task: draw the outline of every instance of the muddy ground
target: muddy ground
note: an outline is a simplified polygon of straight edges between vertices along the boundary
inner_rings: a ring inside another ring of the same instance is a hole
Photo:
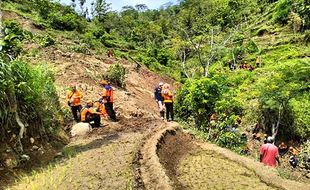
[[[40,53],[35,57],[28,55],[27,59],[34,65],[44,62],[48,64],[55,74],[57,91],[64,110],[69,111],[64,99],[69,83],[76,83],[84,95],[83,104],[89,99],[98,100],[101,89],[98,83],[111,64],[118,62],[127,68],[126,89],[115,86],[115,105],[120,121],[115,123],[103,119],[104,127],[93,131],[86,137],[72,138],[70,144],[64,148],[61,154],[50,164],[20,177],[15,183],[8,186],[0,185],[0,189],[30,189],[34,190],[57,189],[66,190],[83,189],[146,189],[141,174],[143,155],[140,150],[144,142],[156,132],[167,127],[167,123],[159,119],[157,106],[153,98],[153,89],[161,81],[171,83],[175,82],[167,77],[163,77],[144,68],[137,69],[134,64],[123,59],[113,58],[108,58],[104,55],[86,55],[70,51],[65,47],[73,43],[62,37],[58,37],[56,45],[40,49]],[[205,149],[198,145],[191,135],[185,134],[178,131],[165,137],[158,147],[157,152],[160,162],[165,169],[166,173],[173,183],[171,188],[178,189],[272,189],[272,186],[267,185],[249,169],[214,152]],[[6,13],[8,18],[19,20],[24,27],[34,32],[43,32],[33,27],[29,21],[14,14]],[[33,42],[24,44],[24,49],[29,51],[40,46]],[[149,189],[156,189],[157,184],[149,180]],[[70,128],[71,122],[66,126]]]
[[[123,120],[116,124],[103,128],[95,130],[85,138],[74,138],[64,151],[65,157],[47,167],[45,167],[29,176],[22,177],[18,183],[8,189],[65,189],[71,190],[78,189],[131,189],[134,185],[134,157],[143,137],[163,125],[163,121],[154,119],[145,118],[141,119]]]
[[[171,133],[164,138],[161,143],[158,147],[157,153],[159,157],[161,164],[163,165],[167,172],[166,172],[170,179],[174,182],[173,187],[173,188],[178,189],[186,189],[186,187],[178,178],[178,167],[179,163],[188,153],[197,148],[197,147],[193,142],[193,137],[190,135],[178,131]]]
[[[173,188],[178,190],[187,189],[260,189],[274,189],[261,182],[260,179],[254,173],[239,165],[222,157],[221,155],[210,151],[204,151],[193,142],[197,141],[190,135],[177,131],[166,136],[160,145],[158,151],[158,155],[162,164],[167,171],[167,174],[173,182]]]

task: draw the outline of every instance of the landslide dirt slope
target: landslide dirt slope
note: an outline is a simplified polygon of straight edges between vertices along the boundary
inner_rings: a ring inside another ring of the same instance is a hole
[[[127,71],[126,80],[126,88],[124,89],[113,86],[115,90],[115,105],[120,121],[114,123],[105,119],[102,121],[105,127],[93,131],[89,136],[71,139],[71,142],[64,150],[63,156],[48,166],[33,172],[29,175],[22,177],[18,182],[7,187],[1,184],[0,188],[17,189],[131,189],[134,185],[134,178],[133,161],[143,139],[152,132],[166,126],[162,120],[158,119],[157,106],[153,98],[153,88],[161,81],[172,83],[173,80],[158,75],[142,67],[137,69],[135,64],[131,63],[124,59],[110,58],[104,55],[87,55],[70,51],[65,47],[72,43],[72,42],[58,35],[55,45],[44,48],[33,41],[29,41],[23,44],[25,52],[39,51],[34,55],[26,53],[25,57],[30,63],[35,64],[46,63],[55,74],[55,82],[60,100],[64,108],[70,113],[65,102],[65,97],[67,88],[70,83],[74,83],[78,84],[78,89],[85,95],[82,101],[83,105],[88,99],[94,100],[98,100],[101,89],[98,83],[102,78],[102,76],[111,65],[115,63],[119,63],[126,67]],[[30,20],[20,16],[12,12],[4,11],[4,19],[12,19],[17,21],[26,29],[34,33],[43,33],[46,32],[35,28]],[[69,128],[73,123],[68,123]]]
[[[219,189],[229,189],[234,182],[239,183],[241,189],[252,189],[246,184],[260,185],[261,189],[270,189],[259,178],[246,168],[217,154],[213,154],[206,150],[211,148],[195,144],[193,138],[186,136],[171,136],[164,140],[160,133],[171,125],[164,122],[158,118],[157,107],[153,99],[153,88],[161,81],[172,83],[171,79],[162,77],[144,68],[137,69],[135,65],[123,59],[108,58],[104,55],[87,55],[68,51],[65,47],[71,42],[59,36],[58,44],[45,48],[41,48],[36,44],[32,42],[24,44],[25,50],[39,49],[39,54],[33,57],[28,55],[27,59],[32,63],[36,64],[46,62],[56,74],[56,84],[60,99],[65,109],[66,105],[64,98],[67,86],[73,82],[78,84],[85,97],[83,103],[88,99],[98,100],[100,89],[98,82],[111,64],[118,62],[127,68],[126,89],[115,87],[115,105],[120,121],[115,123],[103,120],[105,127],[93,131],[88,136],[71,139],[71,143],[64,149],[62,157],[50,165],[21,178],[6,189],[43,189],[124,189],[168,189],[172,188],[183,189],[215,189],[218,183],[222,184]],[[29,21],[21,18],[17,18],[15,14],[9,14],[9,18],[16,18],[24,27],[28,27],[35,32],[44,32],[33,28]],[[226,165],[233,169],[223,174]],[[157,142],[163,142],[157,148]],[[161,175],[153,176],[154,172]],[[163,165],[166,170],[161,170]],[[198,150],[199,146],[204,150]],[[236,173],[241,174],[236,177]]]
[[[105,127],[93,131],[89,136],[72,139],[70,144],[66,147],[65,154],[69,151],[69,156],[67,156],[60,161],[29,176],[22,177],[20,181],[8,189],[118,189],[131,189],[134,185],[133,160],[143,138],[149,134],[161,128],[165,127],[165,123],[157,117],[157,106],[153,99],[153,88],[161,81],[172,82],[171,79],[161,77],[143,68],[141,68],[137,71],[134,65],[124,60],[117,60],[127,68],[128,72],[126,80],[126,89],[115,87],[115,105],[120,121],[115,123],[103,120]],[[78,83],[78,87],[84,95],[83,103],[88,99],[97,100],[99,97],[100,88],[98,82],[105,71],[111,64],[117,61],[116,59],[109,59],[104,56],[99,57],[69,52],[65,52],[55,47],[50,47],[42,50],[41,57],[34,59],[28,59],[34,64],[41,62],[48,62],[56,74],[56,83],[60,99],[64,107],[66,106],[64,99],[67,87],[71,82]]]

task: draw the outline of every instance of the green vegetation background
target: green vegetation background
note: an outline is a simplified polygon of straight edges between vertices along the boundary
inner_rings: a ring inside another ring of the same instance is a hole
[[[60,45],[59,36],[75,42],[67,47],[68,51],[94,55],[101,55],[109,49],[113,49],[117,57],[136,61],[157,72],[172,77],[183,84],[177,93],[176,104],[176,112],[180,119],[194,125],[207,134],[209,139],[229,148],[239,147],[245,143],[240,140],[241,133],[228,131],[226,127],[235,125],[236,118],[243,118],[240,131],[248,129],[259,122],[265,132],[271,135],[273,126],[279,125],[278,138],[282,140],[298,139],[305,142],[310,136],[310,97],[309,93],[310,85],[310,50],[309,46],[310,36],[310,3],[306,0],[281,0],[277,1],[265,0],[183,0],[177,5],[166,5],[158,10],[148,10],[145,5],[125,6],[121,12],[109,11],[109,5],[103,0],[96,0],[92,11],[83,6],[86,1],[76,1],[76,6],[80,6],[80,11],[76,12],[73,7],[63,5],[46,0],[4,0],[1,6],[3,10],[9,10],[31,20],[37,28],[45,32],[35,34],[25,30],[15,21],[9,20],[4,22],[4,37],[1,42],[2,46],[1,89],[1,114],[8,129],[15,126],[10,113],[18,111],[24,121],[30,122],[39,117],[41,122],[33,125],[46,126],[60,125],[51,114],[59,113],[59,105],[52,82],[54,78],[40,66],[34,69],[23,61],[27,54],[37,54],[38,49],[26,53],[22,47],[23,42],[30,41],[37,43],[41,48]],[[240,64],[246,62],[256,68],[256,56],[261,57],[261,65],[253,71],[238,69]],[[210,131],[209,116],[217,112],[218,118],[216,130]],[[235,63],[237,69],[230,71],[228,63]],[[14,101],[5,104],[7,97],[14,97]],[[10,108],[12,102],[17,102],[18,109]],[[8,76],[19,76],[15,74],[20,72],[20,79]],[[42,102],[50,107],[41,107]],[[91,19],[86,16],[92,15]]]

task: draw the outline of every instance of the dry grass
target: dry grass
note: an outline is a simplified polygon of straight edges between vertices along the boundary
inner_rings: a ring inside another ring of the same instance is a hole
[[[123,134],[115,137],[115,139],[107,138],[91,138],[78,140],[72,147],[76,151],[71,158],[69,158],[63,162],[55,164],[45,168],[40,171],[35,171],[30,175],[21,177],[16,184],[7,190],[53,190],[60,189],[64,190],[87,189],[132,189],[133,184],[133,175],[131,162],[138,142],[142,139],[143,135],[139,133],[131,133],[129,134]]]
[[[274,189],[268,186],[259,179],[255,174],[255,173],[241,166],[234,162],[228,160],[224,158],[220,155],[213,152],[209,151],[198,150],[193,153],[183,160],[181,162],[179,168],[180,175],[178,177],[182,184],[190,189],[237,189],[235,190],[244,189],[255,189],[259,190]]]

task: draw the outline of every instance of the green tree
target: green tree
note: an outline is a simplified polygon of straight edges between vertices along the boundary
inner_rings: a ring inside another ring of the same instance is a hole
[[[100,23],[105,21],[105,18],[107,14],[110,9],[110,5],[112,5],[108,3],[107,4],[105,0],[94,0],[96,1],[92,3],[92,15],[93,17],[98,19]]]

